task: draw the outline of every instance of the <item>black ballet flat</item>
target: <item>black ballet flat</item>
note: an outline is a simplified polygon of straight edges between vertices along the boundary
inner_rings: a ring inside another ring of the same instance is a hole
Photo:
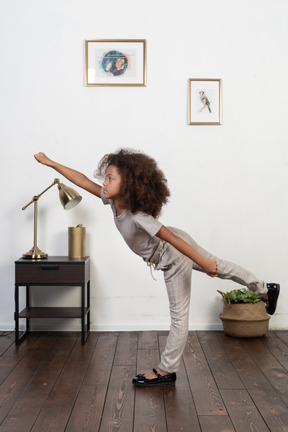
[[[269,283],[267,284],[268,292],[268,300],[265,300],[269,302],[268,306],[266,306],[266,310],[269,315],[273,315],[275,312],[277,304],[277,302],[280,290],[280,285],[275,283]]]
[[[138,374],[134,379],[133,377],[132,383],[136,386],[143,387],[162,386],[175,385],[176,377],[176,373],[171,373],[164,376],[158,373],[156,369],[153,369],[153,371],[157,377],[157,378],[152,379],[148,379],[143,375],[145,374]]]

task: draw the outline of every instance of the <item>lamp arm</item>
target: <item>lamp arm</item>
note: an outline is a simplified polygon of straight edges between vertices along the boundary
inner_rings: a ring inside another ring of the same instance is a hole
[[[32,200],[27,204],[23,207],[22,206],[22,210],[24,210],[31,204],[36,201],[38,201],[38,200],[40,197],[41,196],[52,187],[56,184],[59,184],[60,182],[60,180],[58,179],[54,179],[53,183],[43,191],[39,194],[36,196],[34,196]]]

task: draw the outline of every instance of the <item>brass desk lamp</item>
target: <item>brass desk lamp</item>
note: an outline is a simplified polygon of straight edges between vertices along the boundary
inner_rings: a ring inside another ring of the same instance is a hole
[[[56,184],[58,185],[59,194],[59,198],[61,203],[65,209],[71,209],[77,205],[81,201],[82,197],[74,190],[72,188],[68,187],[61,183],[59,179],[55,179],[51,185],[38,195],[33,197],[33,199],[26,205],[21,209],[24,210],[31,204],[34,203],[34,244],[32,248],[26,253],[22,255],[23,258],[32,259],[40,259],[47,258],[48,254],[45,253],[40,250],[37,245],[37,231],[38,201],[41,195],[42,195],[52,187]]]

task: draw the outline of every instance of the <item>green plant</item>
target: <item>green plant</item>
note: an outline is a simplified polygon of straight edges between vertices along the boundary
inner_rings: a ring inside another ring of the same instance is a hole
[[[250,290],[246,288],[242,288],[240,289],[236,289],[229,292],[223,293],[221,291],[217,291],[222,295],[223,301],[223,302],[228,303],[234,304],[237,303],[256,303],[260,301],[261,301],[261,297],[260,297]]]

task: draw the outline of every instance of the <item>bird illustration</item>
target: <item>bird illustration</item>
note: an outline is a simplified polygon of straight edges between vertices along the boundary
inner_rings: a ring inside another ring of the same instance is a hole
[[[204,92],[205,91],[199,91],[200,97],[201,102],[203,103],[203,107],[200,110],[200,112],[205,108],[207,107],[210,113],[212,112],[210,106],[210,102]]]

